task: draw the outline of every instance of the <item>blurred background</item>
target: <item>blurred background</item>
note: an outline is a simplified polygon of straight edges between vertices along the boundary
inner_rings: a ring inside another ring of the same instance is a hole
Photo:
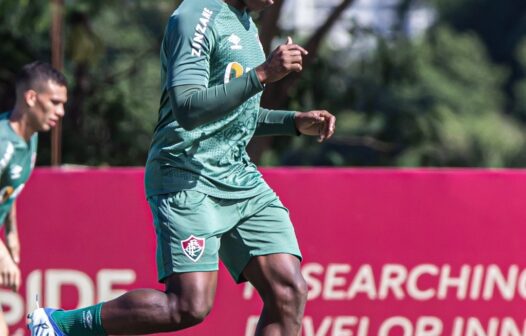
[[[273,7],[254,15],[264,48],[269,52],[289,36],[309,50],[303,73],[291,75],[264,90],[263,107],[298,110],[327,109],[338,117],[336,136],[320,145],[311,137],[254,138],[248,149],[253,160],[261,166],[397,167],[458,167],[513,168],[526,166],[526,0],[275,0]],[[0,112],[14,107],[14,77],[22,65],[40,58],[62,68],[69,82],[69,101],[60,132],[39,134],[38,166],[57,164],[118,168],[106,169],[37,169],[17,202],[23,250],[23,289],[17,294],[0,288],[0,303],[14,336],[25,335],[25,314],[33,308],[35,293],[43,293],[42,304],[69,309],[108,299],[128,289],[155,286],[155,241],[150,211],[144,199],[143,168],[157,118],[160,92],[159,50],[165,24],[181,0],[0,0]],[[368,335],[380,330],[403,327],[404,335],[526,335],[524,304],[526,300],[526,211],[526,170],[458,169],[262,169],[263,175],[290,210],[304,256],[303,271],[309,281],[309,306],[303,321],[304,335]],[[180,335],[216,335],[219,330],[229,330],[231,335],[248,335],[261,309],[260,301],[242,286],[236,286],[224,270],[220,272],[217,302],[209,322]]]
[[[292,165],[355,166],[522,167],[526,165],[526,6],[525,0],[275,0],[274,6],[255,17],[265,49],[270,50],[290,36],[310,51],[303,74],[290,76],[266,90],[263,100],[264,107],[299,110],[326,109],[338,116],[337,133],[333,139],[319,146],[313,146],[315,139],[302,138],[257,138],[250,144],[249,151],[254,161],[263,166]],[[51,62],[52,48],[58,49],[69,84],[69,99],[66,116],[63,121],[61,163],[96,166],[143,166],[157,117],[160,83],[158,55],[165,23],[180,1],[170,0],[54,0],[48,1],[0,0],[0,111],[8,110],[14,105],[14,75],[23,64],[39,59]],[[51,161],[51,135],[42,133],[37,165],[49,165]],[[54,17],[61,29],[52,30]]]

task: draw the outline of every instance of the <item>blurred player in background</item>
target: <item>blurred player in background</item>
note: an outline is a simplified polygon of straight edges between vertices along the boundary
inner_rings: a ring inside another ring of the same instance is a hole
[[[17,228],[15,200],[22,190],[35,164],[38,138],[38,132],[50,130],[64,114],[64,105],[67,99],[66,81],[63,75],[48,64],[37,61],[24,66],[19,73],[16,80],[16,100],[14,108],[8,112],[0,114],[0,225],[4,225],[5,233],[5,243],[0,239],[0,286],[18,291],[21,280],[21,275],[18,265],[20,261],[20,245]],[[6,322],[0,309],[0,335],[8,335]]]
[[[161,59],[162,90],[160,111],[146,167],[146,191],[156,226],[158,278],[167,287],[164,292],[147,289],[131,291],[114,300],[77,310],[65,311],[46,308],[37,309],[31,316],[30,328],[34,335],[44,335],[53,330],[58,335],[144,334],[180,330],[197,324],[204,320],[212,308],[217,282],[218,261],[220,257],[236,282],[250,281],[263,299],[264,306],[256,333],[260,335],[278,335],[293,336],[299,334],[308,289],[300,271],[301,254],[287,210],[264,180],[246,153],[246,146],[252,137],[260,135],[313,135],[323,141],[333,135],[336,120],[329,112],[321,110],[305,112],[267,110],[260,107],[260,98],[265,85],[279,80],[291,72],[301,72],[303,56],[308,53],[289,38],[266,59],[258,37],[257,29],[248,12],[261,10],[272,4],[272,0],[192,0],[183,2],[170,18],[162,44]]]

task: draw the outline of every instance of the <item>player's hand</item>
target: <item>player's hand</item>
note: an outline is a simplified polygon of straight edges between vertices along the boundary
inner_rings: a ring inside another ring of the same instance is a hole
[[[17,292],[20,286],[21,278],[20,270],[13,260],[10,255],[0,255],[0,285],[11,289]]]
[[[335,116],[327,111],[323,110],[313,110],[315,111],[303,112],[297,112],[295,116],[295,122],[297,130],[302,134],[312,136],[318,136],[318,142],[322,142],[327,139],[331,138],[335,131],[335,126],[336,120]]]
[[[271,53],[266,61],[255,69],[256,72],[261,83],[265,84],[275,82],[281,79],[291,72],[300,72],[303,68],[302,64],[304,56],[308,54],[306,50],[292,41],[291,37],[288,37],[287,42],[279,46]]]

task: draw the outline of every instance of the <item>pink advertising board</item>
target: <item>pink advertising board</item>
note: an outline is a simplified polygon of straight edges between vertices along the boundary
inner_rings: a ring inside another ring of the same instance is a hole
[[[526,170],[447,170],[263,169],[264,176],[290,210],[304,256],[302,271],[309,285],[309,299],[303,324],[302,336],[384,336],[388,335],[515,336],[526,334]],[[130,289],[149,287],[163,289],[156,281],[155,260],[155,239],[150,211],[143,194],[143,169],[41,169],[36,170],[18,201],[19,226],[22,249],[23,286],[18,294],[1,289],[0,299],[13,334],[25,335],[24,316],[33,305],[34,297],[39,293],[41,305],[58,306],[69,309],[112,298]],[[252,335],[261,304],[252,288],[246,285],[235,285],[227,271],[221,267],[215,306],[208,320],[202,325],[176,335]]]

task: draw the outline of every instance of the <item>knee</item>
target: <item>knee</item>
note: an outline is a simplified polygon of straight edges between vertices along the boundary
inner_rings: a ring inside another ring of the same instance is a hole
[[[212,308],[212,303],[205,299],[199,298],[179,298],[172,307],[171,312],[172,320],[178,324],[183,325],[186,327],[196,325],[204,321],[209,314]]]
[[[276,302],[277,307],[289,307],[286,309],[295,313],[302,313],[307,300],[308,288],[306,282],[302,276],[298,276],[290,281],[283,283],[279,283],[273,286],[273,291],[272,296]]]
[[[191,306],[182,307],[179,313],[182,319],[184,324],[190,326],[196,325],[204,321],[210,312],[212,307],[193,305],[189,305]]]

